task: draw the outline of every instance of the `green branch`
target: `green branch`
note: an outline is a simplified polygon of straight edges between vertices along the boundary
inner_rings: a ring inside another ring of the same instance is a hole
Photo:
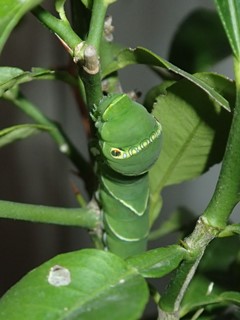
[[[175,320],[179,319],[180,306],[183,298],[190,282],[195,273],[199,263],[202,257],[207,246],[214,238],[217,234],[218,230],[213,227],[206,225],[202,219],[200,218],[192,234],[183,241],[183,245],[188,252],[188,256],[187,260],[183,261],[182,263],[176,271],[175,274],[166,290],[163,294],[160,300],[160,312],[162,320],[168,319]]]
[[[102,42],[104,24],[106,13],[108,6],[108,5],[105,0],[94,0],[93,3],[91,20],[90,23],[89,34],[87,39],[86,42],[88,45],[92,45],[96,50],[98,55],[99,55],[101,40]]]
[[[213,240],[226,225],[229,217],[234,207],[240,199],[240,168],[239,164],[240,154],[240,71],[240,65],[239,61],[235,60],[236,88],[237,97],[232,124],[220,174],[214,194],[206,210],[198,222],[192,234],[184,240],[184,245],[189,253],[189,259],[183,262],[179,267],[160,301],[160,315],[162,320],[167,319],[175,320],[179,319],[179,314],[181,302],[183,298],[187,288],[193,277],[204,252],[209,243]]]
[[[0,200],[0,218],[14,219],[19,220],[35,222],[61,225],[70,226],[76,226],[90,229],[94,229],[98,227],[100,220],[100,215],[97,214],[96,209],[89,206],[82,208],[61,208],[36,205],[17,203],[8,201],[4,201]]]
[[[83,56],[83,61],[80,61],[80,76],[84,82],[88,107],[90,112],[94,105],[98,105],[102,98],[103,97],[101,84],[100,65],[99,61],[100,47],[102,41],[104,24],[107,9],[109,4],[108,1],[102,0],[94,0],[93,2],[91,19],[90,22],[89,33],[84,47],[79,49],[84,53],[79,55],[80,57]]]
[[[235,64],[236,96],[236,101],[231,128],[221,170],[215,191],[211,200],[203,216],[206,222],[211,225],[220,228],[224,228],[226,225],[230,215],[233,209],[240,200],[240,152],[240,62],[235,58]]]
[[[221,170],[215,192],[206,210],[198,222],[192,234],[184,240],[184,244],[189,253],[190,259],[181,264],[166,291],[163,295],[160,301],[160,314],[162,320],[167,319],[175,320],[179,319],[180,305],[188,286],[194,275],[198,265],[205,250],[210,241],[214,239],[226,225],[230,215],[233,209],[240,199],[240,168],[239,164],[240,154],[240,71],[240,64],[238,60],[235,60],[236,90],[236,94],[237,98],[234,112],[232,124]]]
[[[32,10],[32,12],[37,19],[58,36],[60,40],[64,43],[71,55],[74,55],[75,49],[82,41],[78,35],[74,32],[70,25],[68,21],[64,20],[64,21],[59,19],[54,16],[49,12],[40,6],[38,6]]]

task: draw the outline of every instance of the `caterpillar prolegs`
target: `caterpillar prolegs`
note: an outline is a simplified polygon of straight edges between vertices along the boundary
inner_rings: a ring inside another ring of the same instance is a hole
[[[132,100],[125,94],[113,94],[103,99],[99,106],[97,106],[92,115],[97,129],[98,141],[98,148],[100,153],[99,162],[100,185],[99,188],[99,199],[103,212],[104,226],[106,233],[106,245],[109,250],[125,258],[126,257],[144,251],[146,247],[149,230],[149,218],[148,214],[149,196],[148,171],[158,158],[161,147],[161,125],[142,105]]]

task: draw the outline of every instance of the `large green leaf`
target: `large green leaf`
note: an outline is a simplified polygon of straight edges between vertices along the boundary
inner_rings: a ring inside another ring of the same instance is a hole
[[[34,124],[24,124],[20,125],[17,125],[0,130],[0,148],[6,145],[14,142],[18,140],[21,140],[33,135],[41,132],[42,131],[50,131],[51,129],[50,127],[42,125]]]
[[[152,193],[159,194],[164,186],[175,184],[186,180],[193,179],[209,169],[212,165],[221,161],[223,156],[228,135],[231,119],[231,114],[227,112],[211,100],[197,87],[185,80],[181,80],[167,88],[167,93],[159,96],[155,105],[153,113],[157,119],[161,122],[163,129],[163,144],[159,159],[150,171],[150,185]],[[211,86],[229,99],[234,97],[234,84],[224,77],[214,74],[203,73],[196,75]]]
[[[145,277],[150,278],[158,278],[162,277],[176,269],[180,263],[187,255],[187,251],[182,247],[178,245],[173,245],[165,248],[164,247],[151,250],[147,251],[147,252],[136,255],[127,259],[127,262],[136,269],[137,269],[140,274]]]
[[[172,63],[191,73],[203,71],[220,60],[231,54],[231,49],[218,15],[215,11],[201,8],[194,11],[184,20],[178,28],[173,40],[170,48],[169,59]]]
[[[240,1],[238,0],[215,0],[216,5],[221,19],[229,40],[232,50],[234,54],[237,58],[240,58]]]
[[[36,5],[42,2],[42,0],[26,0],[22,1],[16,0],[4,0],[1,2],[0,9],[0,53],[6,41],[14,27],[15,27],[21,18]]]
[[[145,281],[134,269],[130,267],[120,258],[110,253],[93,249],[86,249],[84,250],[60,255],[50,260],[28,274],[10,290],[5,295],[0,301],[0,318],[11,320],[75,320],[123,320],[138,319],[142,313],[148,298],[148,289]]]
[[[109,64],[108,68],[105,69],[103,76],[109,75],[113,72],[123,68],[129,65],[138,64],[143,64],[160,67],[167,69],[172,72],[188,80],[208,94],[210,98],[214,100],[223,107],[228,110],[230,110],[229,104],[227,100],[217,92],[210,86],[201,79],[194,76],[182,70],[159,56],[150,51],[142,47],[138,47],[134,49],[125,49],[120,52],[116,57],[116,58],[113,62]]]

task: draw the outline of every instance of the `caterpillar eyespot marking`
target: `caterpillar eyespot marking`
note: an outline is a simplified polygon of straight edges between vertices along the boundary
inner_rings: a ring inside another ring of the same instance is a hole
[[[123,150],[122,150],[118,148],[113,148],[112,147],[111,152],[112,157],[117,158],[124,158],[124,154]]]
[[[142,141],[141,141],[139,145],[132,146],[128,148],[124,149],[115,147],[110,149],[111,156],[116,159],[126,159],[131,157],[137,154],[143,150],[143,149],[147,148],[150,143],[151,143],[161,135],[162,130],[161,125],[157,122],[158,127],[157,127],[156,131],[151,134],[149,139],[145,139]]]

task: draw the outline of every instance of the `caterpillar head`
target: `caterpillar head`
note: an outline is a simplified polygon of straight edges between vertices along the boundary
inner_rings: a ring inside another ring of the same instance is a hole
[[[133,101],[125,94],[114,94],[104,99],[98,109],[99,115],[96,124],[99,136],[99,145],[106,163],[114,170],[124,175],[139,175],[149,170],[151,166],[155,163],[159,155],[161,147],[161,133],[162,131],[160,123],[140,104]]]

